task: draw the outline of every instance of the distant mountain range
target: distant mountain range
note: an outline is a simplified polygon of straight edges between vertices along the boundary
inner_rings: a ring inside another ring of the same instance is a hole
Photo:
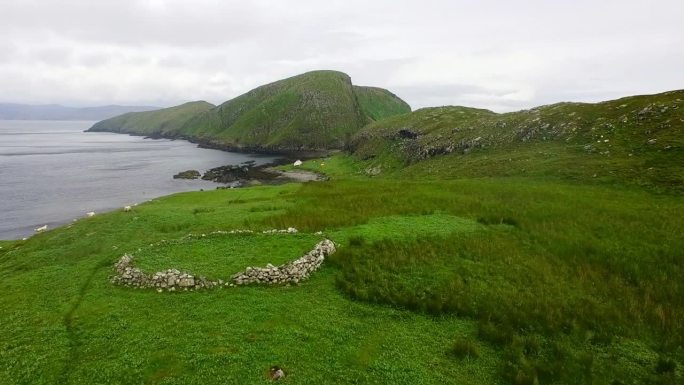
[[[0,103],[0,120],[102,120],[130,112],[139,112],[150,111],[160,109],[160,107],[148,106],[127,106],[113,105],[90,107],[68,107],[56,104],[40,105],[32,105],[9,103]]]

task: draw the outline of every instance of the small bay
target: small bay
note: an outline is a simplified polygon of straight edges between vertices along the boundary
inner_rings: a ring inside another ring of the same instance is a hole
[[[47,225],[51,228],[83,216],[90,211],[101,212],[143,202],[153,198],[178,192],[217,188],[217,184],[208,181],[172,179],[173,174],[192,168],[203,172],[211,168],[253,160],[258,164],[272,162],[276,157],[229,152],[200,148],[189,142],[181,140],[152,139],[111,133],[84,133],[95,122],[75,121],[14,121],[0,120],[0,239],[13,239],[31,236],[34,228]]]

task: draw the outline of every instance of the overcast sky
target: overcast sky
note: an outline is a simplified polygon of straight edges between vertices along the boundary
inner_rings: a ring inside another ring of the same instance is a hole
[[[684,88],[684,0],[465,1],[449,0],[401,1],[346,0],[256,1],[206,0],[167,1],[163,0],[85,0],[71,1],[31,0],[0,0],[0,102],[59,103],[68,105],[139,104],[168,106],[191,100],[203,99],[217,104],[265,83],[315,69],[334,69],[348,73],[355,84],[385,87],[399,95],[415,108],[438,105],[464,105],[508,111],[561,101],[599,101],[632,94],[652,93]]]

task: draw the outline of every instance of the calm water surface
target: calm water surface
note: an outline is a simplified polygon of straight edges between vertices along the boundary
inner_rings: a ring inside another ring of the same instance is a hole
[[[235,153],[200,148],[186,141],[157,140],[112,133],[84,133],[94,122],[36,121],[0,121],[0,239],[14,239],[32,235],[34,228],[47,224],[51,228],[82,216],[89,211],[101,212],[140,202],[171,193],[215,188],[217,184],[205,181],[174,180],[172,176],[177,172],[189,169],[204,171],[214,167],[253,160],[260,164],[272,161],[273,157]]]

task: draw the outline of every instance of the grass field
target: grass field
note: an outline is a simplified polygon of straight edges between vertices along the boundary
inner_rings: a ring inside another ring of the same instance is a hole
[[[100,215],[20,241],[0,243],[0,332],[0,379],[6,384],[249,384],[270,383],[266,373],[273,364],[285,368],[287,384],[356,383],[453,384],[676,384],[684,381],[684,313],[683,262],[684,201],[681,196],[612,185],[583,185],[556,179],[506,177],[422,181],[415,178],[365,177],[367,163],[345,155],[305,163],[304,168],[329,173],[331,181],[187,193],[152,200],[128,213],[121,211]],[[181,267],[195,273],[223,279],[249,265],[275,264],[299,257],[319,240],[318,230],[338,244],[338,250],[310,280],[298,286],[226,288],[200,292],[163,293],[112,286],[113,263],[126,252],[136,255],[137,263],[147,270]],[[298,235],[210,235],[212,231],[238,229],[265,230],[293,226],[301,231]]]

